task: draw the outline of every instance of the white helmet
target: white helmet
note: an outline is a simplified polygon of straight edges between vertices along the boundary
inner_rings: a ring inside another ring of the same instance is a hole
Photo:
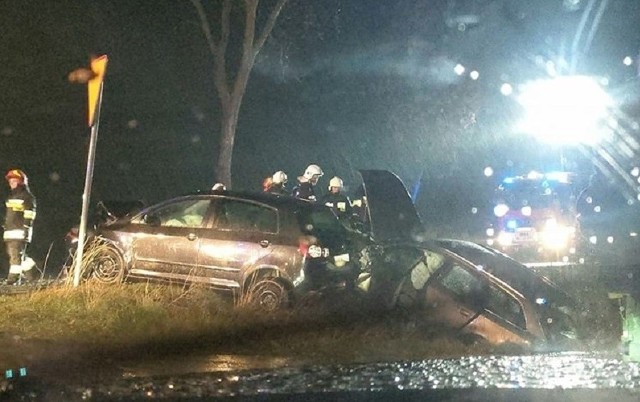
[[[217,184],[216,182],[212,188],[212,191],[224,191],[226,190],[226,186],[222,183],[218,182]]]
[[[336,176],[334,176],[329,182],[329,189],[332,189],[330,188],[335,187],[341,189],[343,188],[343,180],[340,178]]]
[[[319,166],[315,164],[310,164],[306,169],[303,176],[307,179],[309,180],[313,178],[313,176],[317,176],[319,177],[324,175],[322,174],[324,174],[322,170]]]
[[[282,171],[278,171],[274,173],[272,177],[272,182],[275,184],[286,184],[288,179],[287,175]]]

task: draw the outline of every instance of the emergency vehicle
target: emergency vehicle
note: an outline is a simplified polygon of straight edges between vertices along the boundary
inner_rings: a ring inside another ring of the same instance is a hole
[[[577,215],[575,209],[575,191],[573,184],[575,177],[572,172],[558,171],[543,173],[532,171],[525,175],[508,177],[504,178],[495,191],[491,221],[486,231],[487,244],[508,254],[535,260],[569,262],[576,252],[577,224]]]

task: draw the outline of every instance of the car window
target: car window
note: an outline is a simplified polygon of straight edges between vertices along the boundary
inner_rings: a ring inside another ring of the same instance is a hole
[[[334,213],[328,208],[323,207],[304,208],[299,210],[296,214],[299,226],[302,233],[316,237],[326,246],[332,247],[344,244],[346,237],[346,231]]]
[[[263,205],[237,200],[226,199],[218,201],[215,208],[214,219],[214,224],[217,229],[261,232],[268,233],[278,233],[278,215],[277,210]]]
[[[481,280],[462,267],[455,263],[454,263],[452,267],[443,275],[438,279],[441,285],[456,295],[458,299],[466,303],[473,304],[477,302],[475,299],[484,286]]]
[[[162,206],[148,214],[153,216],[155,221],[161,226],[176,227],[202,227],[205,221],[205,217],[211,200],[205,199],[185,199]]]
[[[481,307],[521,328],[525,328],[525,320],[523,311],[519,302],[502,289],[480,277],[473,274],[459,265],[454,263],[451,268],[442,276],[439,279],[440,284],[456,295],[459,300],[463,302],[477,307]]]
[[[492,284],[489,287],[489,296],[485,305],[485,309],[521,328],[526,328],[526,322],[522,307],[518,301],[502,289]]]

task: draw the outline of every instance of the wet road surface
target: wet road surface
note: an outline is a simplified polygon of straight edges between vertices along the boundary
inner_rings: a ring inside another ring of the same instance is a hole
[[[208,400],[214,398],[241,400],[467,400],[586,401],[598,400],[635,401],[640,400],[640,363],[624,361],[619,355],[598,355],[579,353],[521,356],[487,356],[403,362],[393,362],[341,365],[335,364],[313,365],[281,359],[255,358],[236,356],[214,356],[151,362],[122,368],[121,374],[112,379],[91,380],[86,378],[64,384],[27,376],[11,385],[15,389],[4,392],[8,400],[41,400],[64,401],[99,400]]]

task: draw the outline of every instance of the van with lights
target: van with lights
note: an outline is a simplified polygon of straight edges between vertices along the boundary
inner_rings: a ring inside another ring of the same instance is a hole
[[[576,223],[575,200],[573,184],[575,178],[573,173],[561,171],[543,173],[532,171],[525,175],[506,177],[496,189],[491,222],[486,230],[487,244],[509,254],[521,254],[540,259],[568,262],[576,252]]]

